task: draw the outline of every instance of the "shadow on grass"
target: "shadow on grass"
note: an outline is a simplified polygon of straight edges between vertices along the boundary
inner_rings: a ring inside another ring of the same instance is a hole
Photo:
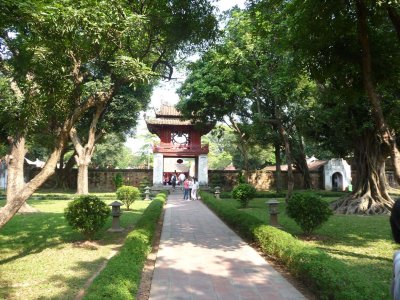
[[[346,257],[350,257],[368,259],[374,261],[375,263],[382,262],[390,265],[392,263],[392,259],[383,257],[367,255],[365,254],[350,252],[348,251],[335,249],[327,247],[323,247],[321,250],[325,251],[325,252]]]
[[[13,293],[13,289],[11,286],[12,283],[10,281],[3,279],[6,277],[2,275],[2,272],[0,272],[0,299],[11,299]]]
[[[62,274],[56,274],[50,277],[48,282],[51,282],[52,286],[63,287],[58,294],[53,294],[50,296],[40,295],[40,299],[75,299],[79,292],[85,285],[88,280],[96,273],[103,263],[104,263],[105,259],[96,259],[98,260],[88,262],[86,261],[78,262],[75,266],[71,268],[74,274],[81,274],[78,276],[65,276]]]
[[[27,255],[40,252],[47,248],[55,247],[60,244],[73,241],[82,237],[80,235],[72,230],[65,221],[62,213],[34,213],[36,214],[19,215],[15,216],[0,232],[0,237],[5,240],[0,246],[0,255],[4,257],[4,252],[12,252],[16,254],[6,258],[0,259],[0,265],[23,257]]]
[[[392,240],[388,216],[339,215],[333,215],[323,226],[315,231],[313,235],[319,235],[327,238],[322,242],[316,244],[335,245],[339,245],[355,247],[362,247],[369,246],[370,243],[383,242],[391,244]],[[265,202],[267,199],[258,199],[250,202],[249,208],[239,210],[257,218],[265,224],[269,224],[269,214]],[[285,212],[285,204],[281,202],[279,206],[279,213],[278,218],[283,230],[295,236],[301,235],[302,231],[295,221],[287,216]],[[229,203],[226,205],[232,205],[237,208],[239,206]]]
[[[0,238],[4,241],[0,245],[0,265],[16,260],[31,254],[39,253],[47,248],[53,248],[64,243],[70,243],[83,240],[83,236],[71,228],[67,223],[64,217],[63,213],[41,213],[17,215],[5,226],[0,230]],[[104,246],[115,243],[121,242],[142,214],[143,209],[132,211],[124,212],[121,218],[121,226],[128,229],[120,234],[110,233],[106,231],[111,227],[111,216],[107,221],[104,227],[96,234],[95,239],[100,240],[100,244]],[[9,257],[7,253],[13,253]]]

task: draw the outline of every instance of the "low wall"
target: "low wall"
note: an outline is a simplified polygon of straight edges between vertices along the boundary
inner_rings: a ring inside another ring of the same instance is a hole
[[[98,191],[115,191],[115,187],[114,180],[116,174],[120,173],[124,179],[124,184],[139,187],[141,182],[147,181],[152,185],[152,179],[153,173],[152,169],[89,169],[88,179],[89,183],[89,191],[95,192]],[[69,175],[66,179],[65,178],[67,186],[75,190],[77,186],[77,169],[72,169]],[[46,181],[43,187],[48,188],[52,188],[56,186],[56,177],[57,176],[53,175]],[[41,169],[32,169],[27,172],[29,179],[33,178]]]
[[[115,191],[114,178],[119,172],[123,177],[126,185],[139,186],[141,182],[148,181],[152,186],[153,169],[89,169],[89,191]],[[219,186],[224,190],[228,190],[238,183],[240,171],[222,170],[209,170],[209,185],[212,187]],[[274,172],[259,170],[248,172],[248,181],[259,190],[270,190],[275,188],[276,179]],[[322,172],[310,172],[311,179],[313,188],[318,189],[323,189],[324,185],[324,181]],[[73,169],[66,180],[70,187],[74,189],[76,188],[77,169]],[[302,189],[304,185],[303,176],[295,171],[294,175],[295,189]],[[388,182],[391,187],[400,188],[394,179],[393,172],[388,171],[387,176]],[[49,188],[55,187],[56,183],[54,175],[42,186]],[[282,172],[282,186],[284,189],[287,185],[287,172]],[[31,178],[38,173],[41,169],[34,169],[27,172],[28,178]],[[356,177],[356,173],[352,172],[353,183]]]
[[[214,187],[215,186],[220,186],[221,188],[226,190],[237,184],[240,172],[239,171],[211,170],[209,170],[209,184]],[[258,190],[270,190],[275,188],[276,180],[275,172],[269,171],[258,170],[249,172],[247,176],[248,182],[254,186]],[[323,189],[323,177],[321,172],[310,172],[310,175],[313,188],[318,189]],[[304,180],[302,174],[294,172],[294,189],[302,189],[304,185]],[[282,187],[287,186],[287,172],[281,172],[282,180]]]

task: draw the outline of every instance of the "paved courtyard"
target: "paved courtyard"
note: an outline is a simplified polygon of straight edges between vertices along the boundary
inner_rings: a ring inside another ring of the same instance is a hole
[[[150,296],[150,300],[167,300],[178,299],[203,300],[260,299],[270,300],[279,299],[307,299],[265,261],[254,249],[249,246],[220,220],[200,201],[184,201],[180,191],[168,196],[160,244],[153,276]]]

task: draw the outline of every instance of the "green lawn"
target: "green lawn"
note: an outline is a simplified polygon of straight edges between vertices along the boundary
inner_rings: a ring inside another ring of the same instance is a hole
[[[97,249],[78,247],[76,242],[82,241],[82,236],[70,228],[64,219],[63,212],[69,200],[52,200],[51,194],[35,194],[42,200],[29,200],[28,203],[39,209],[40,213],[24,215],[16,215],[5,227],[0,230],[0,299],[74,299],[78,291],[113,251],[120,246],[126,233],[110,233],[106,231],[111,225],[111,216],[105,227],[96,237],[98,245]],[[121,217],[121,226],[125,228],[132,228],[150,202],[146,201],[136,201],[131,207],[131,211],[124,211]],[[115,201],[114,194],[97,194],[108,203]],[[68,198],[72,199],[74,195],[60,193],[53,196],[57,199]],[[0,200],[0,206],[4,205],[4,200]]]
[[[355,216],[333,215],[330,220],[314,233],[316,239],[311,239],[308,243],[312,244],[346,264],[348,271],[355,274],[361,281],[370,286],[374,285],[378,291],[382,291],[379,299],[389,299],[388,293],[391,279],[392,265],[392,256],[394,251],[399,248],[392,240],[388,216]],[[256,217],[266,223],[269,223],[269,216],[267,212],[267,205],[264,203],[270,199],[265,198],[263,199],[255,199],[251,201],[248,208],[244,209],[240,209],[237,200],[227,199],[222,200],[228,205],[232,206]],[[283,230],[300,237],[302,233],[301,230],[294,221],[286,216],[285,209],[284,199],[277,199],[281,202],[280,207],[279,222]],[[337,198],[325,198],[326,201],[332,201]]]

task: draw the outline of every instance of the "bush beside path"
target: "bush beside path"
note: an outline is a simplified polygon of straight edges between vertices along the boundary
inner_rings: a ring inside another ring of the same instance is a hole
[[[295,222],[286,216],[284,202],[281,198],[279,220],[282,230],[269,226],[269,216],[265,203],[267,199],[252,200],[247,209],[241,209],[236,201],[232,199],[216,200],[214,196],[203,192],[202,196],[203,202],[207,205],[223,220],[241,235],[251,241],[256,241],[265,253],[285,265],[289,272],[306,284],[320,299],[390,299],[389,291],[392,266],[392,255],[396,247],[390,235],[388,216],[351,216],[335,215],[325,224],[315,232],[314,238],[307,241],[302,241],[302,231]],[[325,201],[332,201],[331,197]]]
[[[128,231],[121,233],[110,233],[106,230],[111,227],[111,216],[108,220],[104,228],[96,235],[93,243],[83,243],[83,237],[69,226],[63,216],[64,209],[73,198],[72,194],[57,193],[53,200],[51,193],[39,194],[35,195],[34,199],[29,200],[29,204],[39,209],[39,213],[24,215],[18,215],[0,231],[0,299],[37,299],[41,298],[64,299],[74,299],[88,280],[100,267],[105,262],[112,252],[120,248]],[[135,201],[130,211],[123,211],[121,218],[121,227],[131,229],[135,226],[150,203],[150,201]],[[96,194],[108,204],[115,200],[115,194],[108,193],[104,194]],[[139,249],[147,253],[148,249],[144,247]],[[4,205],[5,200],[0,200],[0,206]],[[163,202],[165,200],[156,200],[155,203]],[[140,235],[139,240],[144,240],[143,235]],[[154,203],[150,211],[154,211]],[[70,200],[57,200],[59,199],[72,199]]]

